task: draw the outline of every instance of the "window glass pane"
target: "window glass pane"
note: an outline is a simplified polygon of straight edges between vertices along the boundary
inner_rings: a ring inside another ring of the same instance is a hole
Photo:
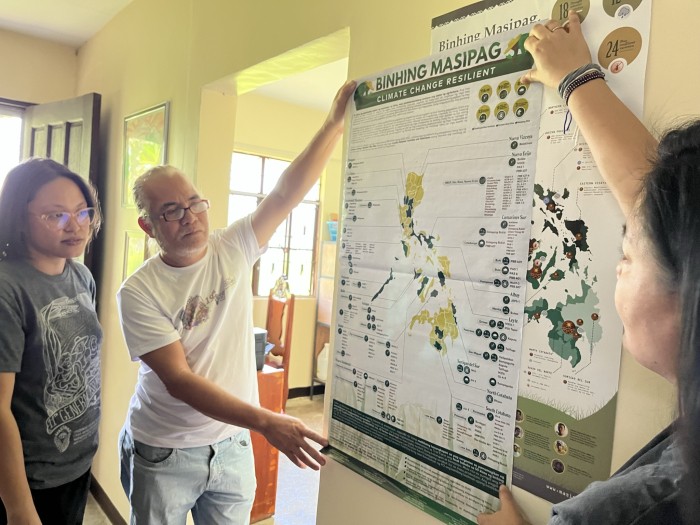
[[[318,201],[319,199],[320,183],[318,180],[314,185],[309,191],[303,199],[303,200],[308,201]]]
[[[312,250],[314,245],[316,218],[316,205],[301,203],[292,212],[290,248],[297,249],[307,249]]]
[[[276,184],[285,169],[289,166],[290,162],[276,159],[272,159],[266,158],[264,166],[263,189],[263,194],[269,194]]]
[[[314,204],[300,204],[292,213],[277,229],[268,242],[268,250],[260,259],[258,270],[256,295],[267,296],[277,279],[282,275],[288,275],[292,292],[298,295],[309,296],[312,290],[313,258],[313,250],[315,244],[320,183],[316,182],[304,198]],[[253,212],[261,199],[272,191],[290,162],[256,155],[234,152],[232,156],[228,218],[231,223]],[[291,261],[289,249],[293,251],[293,256]]]
[[[228,214],[228,223],[230,224],[243,217],[247,216],[255,210],[257,206],[257,197],[238,195],[229,195]]]
[[[262,158],[258,156],[234,152],[232,158],[230,176],[230,191],[235,191],[258,194],[260,193],[262,172]]]
[[[281,248],[285,247],[287,243],[286,234],[287,225],[288,219],[284,219],[286,220],[280,225],[272,236],[269,242],[268,241],[268,246],[272,248],[272,247],[277,248],[277,247]]]
[[[313,250],[290,250],[289,255],[289,266],[288,281],[290,286],[290,290],[292,294],[307,296],[311,294],[311,285]]]
[[[274,285],[277,279],[284,274],[283,264],[284,258],[284,251],[279,248],[269,248],[260,259],[260,263],[257,295],[267,296],[270,290]]]
[[[1,187],[7,172],[19,163],[20,157],[20,145],[22,125],[22,117],[0,115],[0,187]]]

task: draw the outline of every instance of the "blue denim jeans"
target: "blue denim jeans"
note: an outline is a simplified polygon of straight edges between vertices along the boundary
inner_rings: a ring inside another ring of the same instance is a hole
[[[195,524],[201,525],[222,524],[245,525],[249,523],[256,487],[254,463],[250,433],[246,430],[230,438],[209,446],[186,448],[164,448],[150,446],[134,440],[124,428],[119,439],[121,462],[121,482],[131,506],[130,525],[185,525],[190,509]]]

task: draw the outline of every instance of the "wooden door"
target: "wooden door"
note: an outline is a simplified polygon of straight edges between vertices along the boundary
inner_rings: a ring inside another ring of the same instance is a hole
[[[100,200],[104,202],[104,184],[98,175],[99,130],[101,95],[95,92],[72,99],[30,106],[24,111],[24,126],[22,146],[22,158],[36,157],[49,158],[64,165],[93,184],[100,196]],[[102,250],[101,236],[97,236],[89,246],[84,257],[84,263],[91,270],[99,290],[101,269],[100,262]]]

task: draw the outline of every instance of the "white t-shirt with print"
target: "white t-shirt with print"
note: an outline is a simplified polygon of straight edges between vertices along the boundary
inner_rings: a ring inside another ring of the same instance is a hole
[[[210,380],[241,400],[259,406],[258,397],[252,311],[251,268],[263,251],[259,248],[249,216],[236,222],[224,230],[217,230],[211,234],[205,257],[191,266],[177,268],[166,265],[159,256],[151,258],[123,283],[117,295],[122,330],[132,361],[180,339],[184,348],[187,361],[193,372]],[[131,399],[126,426],[135,439],[152,446],[182,448],[210,445],[238,433],[242,429],[211,418],[170,395],[157,375],[146,363],[141,362],[135,392]]]

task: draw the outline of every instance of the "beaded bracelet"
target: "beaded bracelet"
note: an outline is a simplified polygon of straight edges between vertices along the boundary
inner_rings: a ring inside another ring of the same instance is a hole
[[[599,66],[595,64],[589,63],[574,70],[565,76],[561,81],[558,87],[558,91],[561,97],[564,98],[564,91],[567,85],[576,78],[587,72],[592,69],[596,69],[602,71]]]
[[[598,64],[590,63],[582,66],[571,72],[564,77],[560,82],[558,89],[559,94],[563,98],[566,87],[569,84],[578,77],[592,70],[596,70],[602,73],[603,71],[601,67]]]
[[[568,105],[568,101],[572,93],[575,89],[592,80],[598,79],[600,78],[604,79],[605,77],[604,73],[600,71],[594,69],[587,72],[582,75],[577,77],[573,80],[565,87],[563,97],[565,104]]]
[[[597,64],[589,63],[569,73],[563,78],[558,87],[558,92],[562,98],[569,98],[565,96],[567,89],[573,82],[587,74],[597,72],[601,74],[604,79],[604,74],[601,67]],[[601,78],[600,76],[595,78]]]

